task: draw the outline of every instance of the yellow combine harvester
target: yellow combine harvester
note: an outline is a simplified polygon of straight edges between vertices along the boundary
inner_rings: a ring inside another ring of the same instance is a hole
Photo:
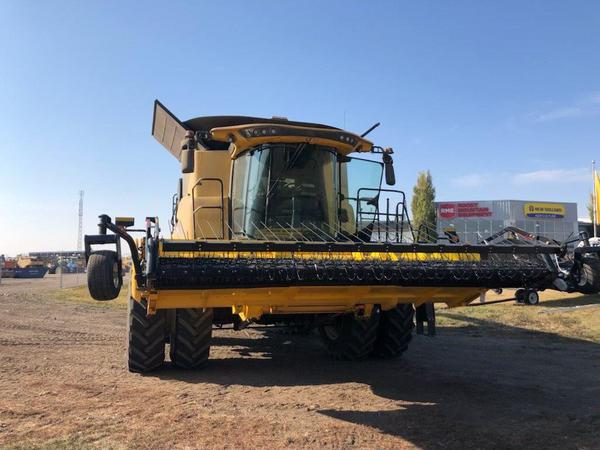
[[[196,368],[207,362],[213,325],[232,324],[236,330],[251,324],[288,324],[317,327],[327,350],[336,359],[358,359],[373,355],[393,358],[406,350],[414,325],[414,310],[439,301],[451,306],[466,305],[488,289],[517,288],[519,300],[537,303],[537,290],[551,288],[567,291],[597,292],[599,288],[598,259],[587,241],[567,257],[567,245],[508,228],[475,245],[461,244],[452,236],[437,242],[420,242],[407,214],[403,192],[381,187],[383,178],[389,186],[395,183],[391,150],[378,147],[361,136],[334,127],[278,119],[232,116],[202,117],[182,122],[156,101],[152,131],[155,138],[180,161],[182,174],[174,200],[170,239],[161,238],[158,218],[147,218],[145,229],[133,230],[134,218],[100,216],[99,234],[85,236],[89,291],[95,300],[116,299],[122,285],[120,238],[125,240],[131,252],[132,266],[128,354],[130,371],[145,372],[162,366],[167,342],[172,362],[181,368]],[[116,250],[92,250],[92,245],[113,244]],[[146,235],[134,241],[130,233],[138,230]]]

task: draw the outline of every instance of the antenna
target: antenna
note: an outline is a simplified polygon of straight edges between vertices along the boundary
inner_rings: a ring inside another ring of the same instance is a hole
[[[83,226],[83,205],[84,191],[80,189],[79,194],[79,200],[78,221],[79,219],[78,226],[77,249],[78,252],[82,251],[82,242],[83,234],[82,230]]]
[[[380,122],[378,122],[372,126],[360,136],[363,138],[376,128],[379,126],[380,126]]]

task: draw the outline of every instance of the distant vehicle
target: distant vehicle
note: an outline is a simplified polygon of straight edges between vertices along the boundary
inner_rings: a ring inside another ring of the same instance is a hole
[[[48,270],[44,262],[37,259],[37,258],[19,256],[15,259],[7,259],[4,264],[4,267],[1,275],[6,278],[43,278],[46,274]]]

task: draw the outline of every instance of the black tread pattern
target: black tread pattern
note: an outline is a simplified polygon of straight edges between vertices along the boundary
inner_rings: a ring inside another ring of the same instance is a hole
[[[173,363],[177,366],[184,369],[194,369],[204,366],[207,362],[209,357],[212,332],[213,313],[212,309],[197,309],[189,308],[187,309],[177,309],[175,313],[173,330],[170,337],[170,356]]]
[[[336,317],[330,325],[325,325],[319,326],[319,332],[326,349],[332,358],[339,360],[358,360],[366,358],[373,350],[375,342],[377,338],[377,331],[379,320],[379,309],[374,309],[372,315],[366,318],[358,318],[353,314],[347,314]],[[338,335],[337,339],[333,339],[324,329],[328,326],[334,326]]]
[[[147,372],[158,369],[164,363],[165,353],[166,318],[164,311],[159,310],[153,315],[147,316],[145,300],[141,303],[130,298],[129,312],[128,349],[128,367],[131,372]]]
[[[88,289],[92,298],[99,301],[112,300],[118,296],[121,288],[121,283],[117,286],[114,285],[113,276],[113,270],[114,264],[118,262],[117,252],[109,250],[102,250],[91,253],[87,265],[87,277]]]
[[[600,259],[588,257],[583,259],[583,264],[581,270],[584,283],[578,285],[577,290],[582,293],[587,294],[594,294],[600,292]]]
[[[395,308],[381,313],[377,339],[374,350],[374,354],[383,358],[391,358],[400,356],[403,352],[407,350],[408,345],[412,338],[412,331],[414,327],[414,309],[412,304],[398,304]]]

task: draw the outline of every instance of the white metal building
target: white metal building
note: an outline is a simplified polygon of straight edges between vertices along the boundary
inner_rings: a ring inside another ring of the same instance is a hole
[[[459,236],[462,242],[476,243],[507,226],[515,226],[531,233],[545,236],[559,241],[563,241],[576,236],[578,232],[577,203],[512,200],[493,200],[491,201],[454,201],[436,202],[438,233],[443,234],[445,228],[454,228]]]

